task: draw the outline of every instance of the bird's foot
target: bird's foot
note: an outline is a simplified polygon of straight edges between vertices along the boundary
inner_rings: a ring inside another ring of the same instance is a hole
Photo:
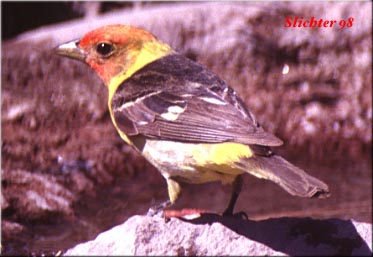
[[[173,203],[169,200],[166,201],[152,207],[150,207],[147,213],[147,216],[154,217],[158,217],[165,218],[166,220],[167,216],[166,218],[165,208],[170,207],[172,204]]]

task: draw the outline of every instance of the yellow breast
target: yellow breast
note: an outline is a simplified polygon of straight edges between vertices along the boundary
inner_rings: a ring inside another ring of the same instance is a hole
[[[244,158],[251,158],[252,152],[248,146],[236,143],[201,144],[154,140],[147,140],[142,153],[161,173],[166,179],[171,177],[183,181],[190,183],[202,183],[214,181],[220,181],[224,183],[229,183],[233,182],[234,178],[245,171],[243,168],[238,165],[239,161]]]

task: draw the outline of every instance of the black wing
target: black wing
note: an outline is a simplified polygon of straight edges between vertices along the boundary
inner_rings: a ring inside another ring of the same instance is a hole
[[[205,143],[232,142],[270,146],[280,146],[283,142],[273,135],[263,130],[254,117],[245,107],[240,99],[228,85],[214,74],[201,65],[191,61],[179,55],[170,55],[147,65],[136,73],[119,87],[112,99],[112,109],[118,127],[129,136],[140,135],[150,138],[157,138],[165,140]]]

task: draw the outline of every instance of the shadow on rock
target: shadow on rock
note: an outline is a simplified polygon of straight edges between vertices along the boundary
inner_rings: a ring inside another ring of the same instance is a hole
[[[341,255],[345,256],[356,255],[367,255],[372,256],[372,252],[366,243],[358,233],[352,221],[348,220],[333,219],[319,220],[308,218],[274,218],[261,221],[256,221],[239,219],[232,217],[224,217],[214,214],[202,214],[201,217],[191,220],[182,220],[194,224],[211,224],[217,222],[223,225],[239,234],[244,236],[249,239],[264,244],[273,249],[287,254],[291,256],[296,256],[309,255],[313,256],[320,255]]]

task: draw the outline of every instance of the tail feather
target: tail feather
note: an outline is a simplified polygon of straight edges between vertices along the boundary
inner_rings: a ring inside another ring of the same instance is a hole
[[[258,177],[270,180],[276,183],[292,195],[303,197],[310,197],[325,198],[330,195],[328,186],[323,182],[307,174],[306,172],[290,163],[278,155],[274,154],[270,156],[255,156],[250,159],[250,164],[247,171],[252,174]]]

